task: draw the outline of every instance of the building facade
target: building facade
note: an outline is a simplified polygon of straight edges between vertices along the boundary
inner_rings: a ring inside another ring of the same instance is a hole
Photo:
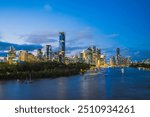
[[[59,62],[65,63],[65,33],[64,32],[60,32],[59,35]]]
[[[12,46],[11,46],[8,52],[7,59],[8,64],[13,64],[14,59],[16,59],[16,51],[14,47]]]

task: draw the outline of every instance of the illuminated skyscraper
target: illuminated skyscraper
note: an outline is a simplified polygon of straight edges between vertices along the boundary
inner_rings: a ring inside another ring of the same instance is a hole
[[[121,62],[120,49],[121,48],[117,48],[116,50],[117,54],[116,57],[116,61],[117,65],[118,65],[122,64],[119,62]]]
[[[117,64],[116,63],[115,56],[112,56],[110,59],[110,66],[113,67]]]
[[[64,32],[60,32],[59,35],[59,62],[60,62],[64,63],[65,61],[65,33]]]

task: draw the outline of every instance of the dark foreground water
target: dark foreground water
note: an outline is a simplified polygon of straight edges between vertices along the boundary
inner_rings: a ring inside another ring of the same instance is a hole
[[[140,99],[150,99],[150,71],[145,71],[132,68],[125,68],[125,71],[124,76],[121,72],[121,68],[108,68],[106,69],[101,69],[99,73],[94,74],[90,74],[80,75],[68,77],[64,77],[53,79],[45,79],[35,80],[30,84],[24,82],[10,81],[0,81],[0,99],[17,99],[15,100],[22,99],[37,99],[41,100],[50,99],[67,99],[72,100],[77,99],[135,99],[133,100]]]

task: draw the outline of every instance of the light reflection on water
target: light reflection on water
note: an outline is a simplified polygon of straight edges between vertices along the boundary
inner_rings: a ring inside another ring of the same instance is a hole
[[[150,71],[145,71],[132,68],[125,68],[125,73],[123,74],[121,73],[121,69],[119,68],[109,68],[105,69],[101,69],[101,70],[96,72],[96,74],[91,74],[78,75],[69,77],[65,77],[53,79],[46,79],[34,80],[33,83],[29,84],[19,82],[15,81],[0,81],[0,99],[44,99],[96,99],[150,99]]]

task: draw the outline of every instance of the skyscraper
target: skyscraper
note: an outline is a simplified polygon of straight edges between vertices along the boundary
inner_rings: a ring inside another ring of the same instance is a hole
[[[16,57],[16,51],[14,47],[12,46],[11,45],[9,52],[8,50],[7,60],[8,58],[8,63],[11,64],[13,63],[13,59],[17,58]]]
[[[93,53],[96,53],[96,46],[92,46],[91,48]]]
[[[52,51],[52,46],[50,45],[46,45],[46,58],[47,60],[51,60],[51,59],[52,53],[51,55]]]
[[[22,62],[27,62],[28,60],[28,53],[29,55],[28,51],[20,51],[19,56],[19,60]]]
[[[64,63],[65,61],[65,33],[64,32],[60,32],[59,35],[59,62],[60,62]]]
[[[43,55],[43,53],[41,49],[38,49],[37,52],[37,59],[40,60],[42,59]]]
[[[121,63],[120,50],[120,48],[117,48],[116,51],[117,52],[116,59],[117,59],[116,62],[119,67]]]
[[[120,56],[120,48],[117,48],[116,52],[117,50],[117,56]]]
[[[97,55],[101,55],[101,49],[99,48],[97,48]]]
[[[79,62],[82,63],[83,61],[83,52],[80,52],[79,58]]]

